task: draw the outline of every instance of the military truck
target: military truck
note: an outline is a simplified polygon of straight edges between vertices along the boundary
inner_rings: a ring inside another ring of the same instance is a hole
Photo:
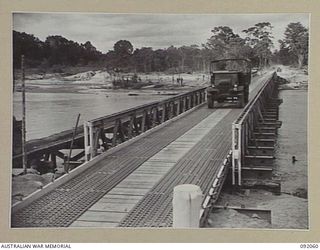
[[[244,107],[247,102],[248,104],[249,96],[249,85],[251,81],[251,65],[249,59],[238,58],[240,59],[224,59],[211,61],[210,68],[210,73],[211,77],[210,84],[211,84],[207,89],[207,100],[208,108],[214,108],[214,103],[215,101],[219,103],[226,102],[236,102],[237,106],[240,108]]]

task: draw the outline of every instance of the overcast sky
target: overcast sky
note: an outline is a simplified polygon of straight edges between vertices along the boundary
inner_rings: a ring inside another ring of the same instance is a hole
[[[283,34],[287,25],[291,22],[301,22],[305,27],[309,27],[309,14],[303,14],[204,14],[206,15],[199,14],[195,15],[187,14],[117,14],[59,13],[15,13],[13,16],[13,29],[17,31],[24,32],[32,34],[43,41],[50,35],[60,35],[68,39],[82,43],[89,41],[100,51],[105,52],[113,49],[113,45],[119,40],[128,40],[133,44],[134,48],[149,47],[156,49],[161,48],[165,48],[171,45],[178,46],[195,44],[200,45],[204,43],[211,35],[211,30],[216,26],[228,26],[232,28],[234,32],[242,36],[241,31],[259,22],[270,22],[273,26],[273,32],[275,48],[278,48],[278,40],[283,38]]]

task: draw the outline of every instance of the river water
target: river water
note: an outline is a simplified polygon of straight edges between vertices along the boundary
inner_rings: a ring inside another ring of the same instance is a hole
[[[307,189],[308,183],[307,175],[308,171],[308,163],[307,154],[308,150],[307,139],[308,102],[308,92],[305,90],[284,90],[279,93],[284,102],[280,105],[279,116],[282,123],[282,127],[278,131],[276,154],[276,161],[275,163],[282,180],[281,184],[282,186],[282,191],[287,192],[292,192],[299,188]],[[292,163],[292,156],[295,156],[297,160],[295,163]]]
[[[85,86],[71,86],[70,89],[64,89],[58,84],[42,83],[40,84],[28,83],[29,86],[33,86],[40,87],[41,92],[26,92],[26,125],[27,131],[26,136],[27,140],[42,138],[66,130],[72,129],[75,125],[78,113],[81,113],[80,122],[81,125],[85,121],[97,118],[144,104],[168,98],[166,95],[158,95],[156,91],[139,91],[139,96],[128,96],[128,91],[110,90],[93,90]],[[19,120],[21,120],[22,108],[22,95],[20,91],[13,94],[13,115]],[[255,88],[269,75],[266,74],[254,80],[250,86],[251,90]],[[57,89],[58,91],[51,91]],[[49,91],[46,91],[47,87]],[[184,92],[186,90],[180,90]]]
[[[85,121],[103,116],[117,112],[143,104],[148,103],[162,99],[167,98],[167,96],[144,94],[137,96],[128,96],[128,92],[121,92],[112,91],[108,92],[103,92],[99,94],[85,93],[26,93],[26,124],[27,132],[26,136],[27,140],[35,139],[45,137],[65,130],[72,129],[75,125],[76,119],[78,114],[81,113],[80,123],[81,125]],[[17,92],[13,94],[13,113],[20,121],[22,112],[21,96],[21,92]]]

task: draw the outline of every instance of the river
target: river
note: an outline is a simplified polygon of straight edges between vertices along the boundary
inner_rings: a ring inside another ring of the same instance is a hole
[[[80,123],[81,125],[85,121],[121,111],[132,107],[166,98],[167,96],[158,95],[142,94],[138,96],[128,96],[127,92],[108,91],[99,94],[85,93],[38,93],[26,92],[26,124],[27,132],[26,136],[27,140],[42,138],[74,127],[78,113],[81,113]],[[21,92],[17,92],[13,94],[13,113],[20,121],[22,112],[22,101]]]
[[[281,185],[282,185],[281,189],[285,192],[293,192],[298,188],[307,189],[308,185],[307,175],[308,166],[307,151],[308,153],[307,134],[308,108],[308,92],[304,90],[284,90],[280,92],[280,97],[284,100],[279,109],[279,116],[283,126],[278,130],[278,134],[276,152],[276,159],[275,163],[282,180]],[[292,163],[292,156],[295,156],[297,160],[295,163]]]
[[[62,131],[71,129],[74,127],[78,114],[81,113],[80,124],[85,121],[111,114],[117,112],[143,104],[168,98],[166,95],[157,95],[157,91],[139,91],[139,96],[128,96],[128,91],[110,90],[91,90],[88,86],[74,85],[69,84],[67,89],[63,89],[59,84],[53,84],[43,82],[42,84],[28,83],[28,86],[39,87],[43,91],[26,92],[26,125],[27,131],[26,136],[27,140],[42,138]],[[13,94],[13,115],[19,120],[21,119],[22,109],[22,95],[20,91]],[[251,89],[255,89],[268,74],[255,78],[261,80],[254,80],[250,86]],[[192,82],[188,78],[185,82]],[[45,92],[48,87],[49,91]],[[59,90],[51,92],[55,89]],[[185,90],[180,90],[184,92]]]

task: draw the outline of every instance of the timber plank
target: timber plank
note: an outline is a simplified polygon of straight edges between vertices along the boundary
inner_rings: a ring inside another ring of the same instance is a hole
[[[113,212],[127,212],[131,210],[134,206],[136,204],[132,203],[111,203],[99,202],[95,204],[87,211],[96,211]]]
[[[120,221],[126,213],[120,212],[112,212],[94,211],[89,210],[84,213],[84,214],[80,216],[78,220],[83,221],[81,220],[87,221],[106,222],[111,222],[116,223]]]
[[[139,174],[135,173],[131,175],[130,178],[130,179],[135,180],[147,179],[151,181],[152,179],[152,181],[159,178],[159,175],[157,174]]]
[[[134,195],[138,195],[140,196],[146,194],[148,191],[148,189],[137,189],[125,188],[121,188],[117,187],[113,189],[108,193],[111,194],[117,194]]]
[[[127,182],[121,183],[116,187],[123,188],[141,188],[148,189],[153,187],[154,183],[146,183],[142,181],[140,182]]]

